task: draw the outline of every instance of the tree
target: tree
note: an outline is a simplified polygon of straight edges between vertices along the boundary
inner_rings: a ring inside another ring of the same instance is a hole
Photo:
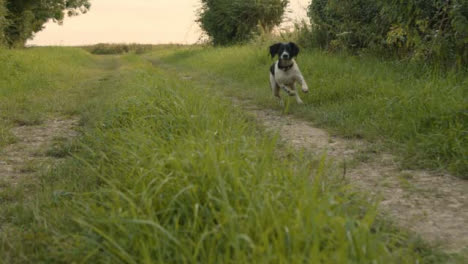
[[[36,33],[43,29],[44,24],[51,19],[59,24],[63,22],[65,15],[72,16],[77,15],[81,13],[85,13],[89,10],[90,6],[89,0],[6,0],[6,7],[8,11],[6,18],[9,22],[4,31],[7,43],[11,47],[24,46],[27,40],[31,38]]]
[[[249,39],[261,29],[266,32],[270,32],[274,26],[278,25],[282,22],[282,18],[289,0],[202,0],[202,4],[197,21],[212,40],[214,45],[224,45],[242,42]]]

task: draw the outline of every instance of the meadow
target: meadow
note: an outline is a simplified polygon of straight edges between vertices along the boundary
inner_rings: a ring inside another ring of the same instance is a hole
[[[320,127],[325,127],[335,134],[343,137],[364,139],[369,142],[373,142],[376,150],[397,153],[403,168],[421,168],[439,170],[446,170],[462,178],[468,177],[468,115],[467,111],[468,85],[468,74],[463,71],[442,72],[427,65],[416,64],[406,61],[382,60],[372,56],[354,56],[343,54],[329,54],[316,50],[306,50],[299,54],[297,61],[310,89],[310,93],[302,96],[305,106],[290,103],[289,113],[310,120]],[[248,45],[224,48],[208,47],[181,47],[174,49],[159,50],[147,56],[149,60],[161,65],[202,78],[204,82],[215,81],[225,94],[249,100],[256,104],[269,108],[281,110],[282,108],[271,95],[268,80],[268,68],[273,62],[268,53],[268,43],[261,42]]]
[[[0,50],[0,58],[7,63],[0,66],[1,145],[7,145],[15,141],[7,128],[20,125],[36,125],[53,116],[72,116],[80,118],[80,136],[67,148],[65,161],[39,173],[37,181],[0,185],[0,259],[5,263],[463,263],[459,257],[442,253],[421,241],[413,234],[397,228],[379,213],[378,203],[351,188],[325,157],[314,156],[310,153],[293,151],[279,141],[277,135],[267,132],[250,117],[224,96],[228,94],[250,99],[269,107],[276,107],[269,94],[264,66],[271,61],[263,52],[247,47],[194,49],[161,47],[145,55],[130,54],[103,56],[92,55],[79,48],[37,48],[22,50]],[[370,140],[377,138],[374,130],[369,131],[372,113],[358,115],[362,123],[352,125],[351,101],[365,95],[356,83],[351,90],[318,90],[318,83],[332,89],[332,84],[321,83],[323,78],[310,78],[311,96],[305,97],[306,107],[291,106],[290,112],[306,117],[314,112],[314,119],[349,136],[357,136],[357,131]],[[211,79],[215,73],[226,83],[226,91],[218,91],[208,84],[188,79],[183,80],[162,63],[170,63],[191,72],[202,71],[197,77]],[[364,72],[362,77],[354,76],[353,64],[342,58],[334,58],[348,66],[347,71],[334,80],[342,87],[371,77]],[[323,66],[319,72],[303,60],[313,55],[310,61],[319,64],[328,62],[323,55],[307,54],[300,62],[304,72],[322,76],[335,68]],[[459,89],[452,89],[454,109],[459,106]],[[238,91],[234,87],[249,88]],[[392,120],[394,112],[386,118]],[[347,83],[344,76],[351,78]]]

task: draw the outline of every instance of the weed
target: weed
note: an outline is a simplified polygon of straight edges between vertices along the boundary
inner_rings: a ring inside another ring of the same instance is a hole
[[[78,150],[79,146],[75,143],[70,140],[70,138],[62,137],[56,137],[58,138],[54,138],[53,142],[45,152],[46,155],[49,156],[57,158],[63,158]]]

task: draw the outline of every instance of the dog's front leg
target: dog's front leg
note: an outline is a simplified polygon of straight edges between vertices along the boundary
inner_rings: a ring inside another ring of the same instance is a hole
[[[299,104],[303,104],[303,102],[300,97],[298,92],[296,90],[296,86],[294,83],[291,87],[294,92],[295,90],[295,94],[296,102]]]
[[[281,86],[275,85],[273,89],[273,93],[274,95],[278,100],[280,105],[282,106],[284,105],[282,97],[280,95],[280,87]]]
[[[296,95],[296,92],[292,90],[288,87],[285,85],[281,85],[281,87],[289,96],[293,96]]]
[[[270,74],[270,83],[273,94],[278,100],[280,105],[283,106],[283,101],[280,95],[280,87],[276,82],[273,75]]]
[[[302,74],[299,74],[296,79],[301,85],[302,90],[304,93],[308,93],[309,89],[307,83],[306,83],[304,78],[303,78]]]

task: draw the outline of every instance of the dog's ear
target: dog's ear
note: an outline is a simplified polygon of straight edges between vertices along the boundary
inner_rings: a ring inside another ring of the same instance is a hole
[[[292,52],[291,56],[294,57],[298,55],[299,53],[299,47],[293,42],[289,42],[288,45],[289,45],[291,49],[291,54]]]
[[[277,43],[275,44],[274,44],[269,47],[269,51],[272,58],[276,56],[275,55],[279,52],[278,51],[281,45],[281,43]]]

